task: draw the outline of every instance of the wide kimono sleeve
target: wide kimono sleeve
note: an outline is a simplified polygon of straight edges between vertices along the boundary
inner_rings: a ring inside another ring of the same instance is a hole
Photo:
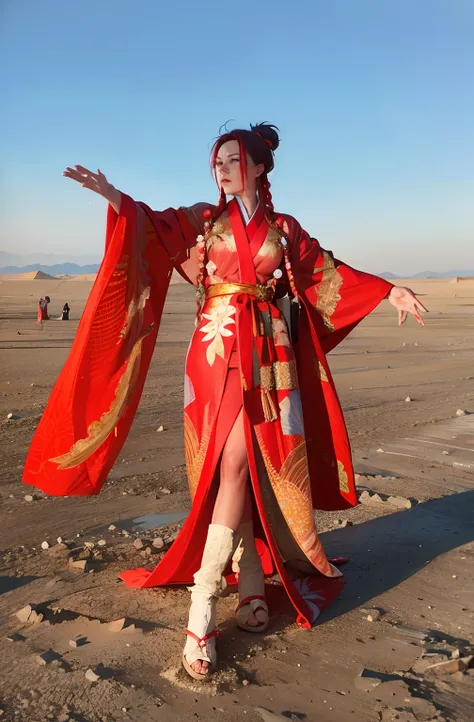
[[[376,308],[382,300],[388,296],[393,285],[382,278],[353,268],[334,257],[333,253],[322,248],[317,240],[309,236],[293,218],[286,216],[285,221],[290,240],[292,268],[299,297],[312,317],[323,351],[327,353],[340,343],[355,327],[364,318]]]
[[[295,355],[301,395],[313,505],[315,509],[333,510],[349,508],[357,504],[357,500],[350,446],[342,410],[326,356],[368,314],[388,295],[392,285],[381,278],[356,270],[334,258],[332,253],[323,249],[317,240],[310,237],[291,216],[279,217],[279,224],[289,244],[292,270],[300,304],[300,314]]]
[[[119,215],[109,206],[107,221],[105,255],[87,302],[68,358],[55,385],[32,441],[24,467],[23,481],[53,495],[89,495],[98,493],[117,457],[130,429],[141,395],[155,344],[172,270],[187,260],[198,235],[202,230],[202,204],[189,208],[156,212],[123,194]]]

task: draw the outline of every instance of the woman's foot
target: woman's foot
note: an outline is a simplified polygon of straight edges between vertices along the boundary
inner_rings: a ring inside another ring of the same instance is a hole
[[[257,595],[245,598],[240,602],[236,610],[236,618],[238,626],[246,631],[256,632],[261,633],[267,629],[269,621],[269,612],[264,596]]]
[[[193,678],[201,681],[207,678],[214,669],[217,661],[216,644],[216,600],[225,587],[225,580],[222,575],[233,552],[234,533],[232,529],[218,524],[210,524],[200,569],[194,576],[194,584],[191,595],[191,604],[187,629],[187,637],[182,659],[183,666],[189,675]]]
[[[199,638],[187,629],[187,640],[183,654],[182,662],[185,669],[192,678],[201,681],[208,677],[215,667],[217,658],[215,641],[218,633],[215,631],[208,634],[203,638]]]

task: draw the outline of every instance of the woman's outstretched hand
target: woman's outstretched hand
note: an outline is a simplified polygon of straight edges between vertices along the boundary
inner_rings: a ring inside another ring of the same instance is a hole
[[[389,301],[398,311],[398,325],[401,326],[406,320],[409,313],[413,314],[417,322],[424,326],[424,324],[419,312],[427,312],[427,310],[412,291],[409,288],[394,286],[391,290],[388,296]]]
[[[63,176],[70,178],[81,184],[85,188],[92,190],[105,198],[114,208],[117,213],[120,211],[121,193],[111,184],[107,180],[106,176],[98,169],[97,174],[80,165],[72,167],[67,167],[63,173]]]

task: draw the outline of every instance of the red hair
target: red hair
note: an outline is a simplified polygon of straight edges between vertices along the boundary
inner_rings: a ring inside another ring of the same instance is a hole
[[[256,165],[263,164],[264,170],[257,183],[257,193],[268,215],[273,218],[274,211],[268,175],[274,167],[274,152],[280,144],[276,126],[265,123],[255,125],[250,125],[250,130],[238,129],[224,133],[216,140],[211,151],[210,159],[211,171],[216,182],[216,161],[218,153],[223,144],[231,140],[235,140],[239,143],[240,159],[240,172],[243,185],[247,176],[247,153]],[[226,201],[225,195],[221,189],[219,203],[213,215],[213,221],[221,214],[225,207]]]

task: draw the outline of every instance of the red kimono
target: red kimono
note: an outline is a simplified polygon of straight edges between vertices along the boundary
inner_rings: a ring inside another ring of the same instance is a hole
[[[49,320],[48,309],[48,303],[45,298],[40,298],[38,305],[37,322],[40,323],[44,320]]]
[[[263,537],[280,578],[295,609],[299,625],[309,627],[322,609],[341,589],[340,571],[327,559],[315,527],[313,509],[337,510],[357,504],[349,441],[326,356],[391,290],[390,282],[355,270],[335,259],[291,217],[277,214],[276,224],[268,222],[260,205],[248,223],[236,199],[230,201],[209,232],[204,232],[203,204],[183,209],[156,212],[124,195],[119,216],[109,207],[105,257],[85,310],[68,360],[56,384],[35,435],[26,462],[23,480],[53,495],[85,495],[98,493],[126,438],[140,398],[154,346],[172,270],[175,266],[191,281],[196,276],[195,244],[206,244],[205,300],[187,353],[184,398],[185,456],[193,507],[175,543],[155,569],[124,572],[122,578],[134,587],[190,583],[199,566],[218,486],[220,454],[234,422],[243,406],[246,442],[255,507],[254,530]],[[281,239],[286,240],[300,306],[297,340],[292,342],[283,303],[246,294],[244,284],[265,288],[279,267],[283,272],[274,297],[285,296],[288,286]],[[292,564],[323,581],[319,594],[303,580],[293,582],[288,571]]]

